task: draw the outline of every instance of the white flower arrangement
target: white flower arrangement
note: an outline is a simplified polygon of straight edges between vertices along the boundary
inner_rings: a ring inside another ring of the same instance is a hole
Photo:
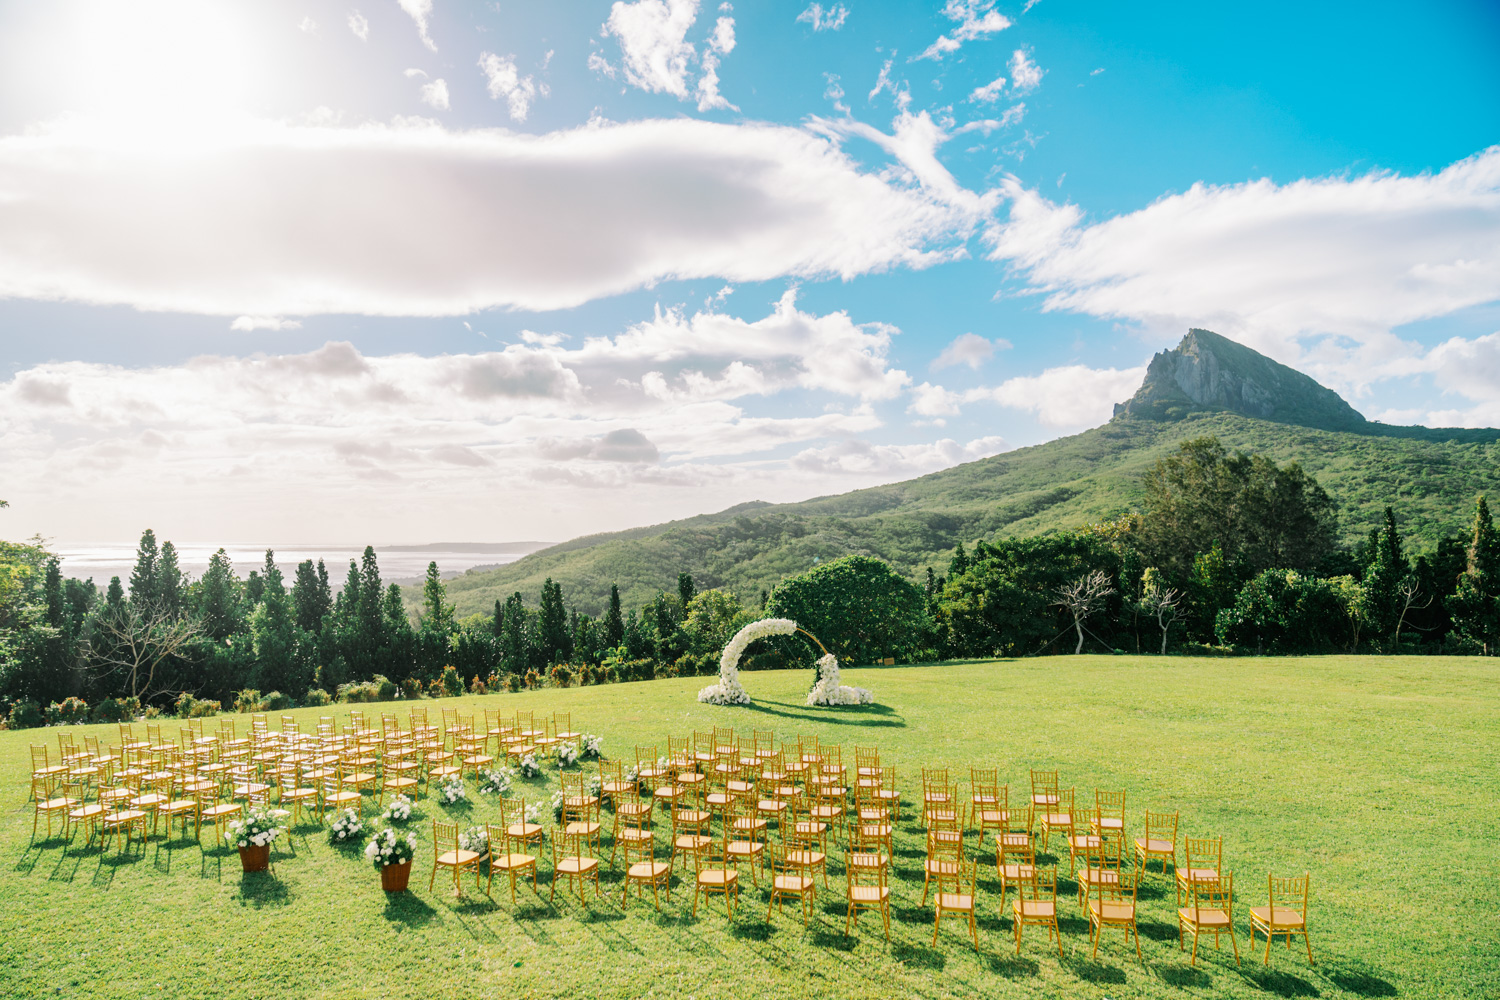
[[[562,790],[558,789],[552,794],[550,804],[555,819],[560,819],[562,813],[565,795]]]
[[[532,803],[526,806],[524,823],[535,824],[540,823],[541,813],[541,808],[539,803]]]
[[[226,841],[240,848],[267,846],[286,830],[278,825],[275,813],[282,811],[262,808],[250,809],[244,819],[230,822],[227,826],[224,834]]]
[[[589,786],[589,794],[594,797],[599,797],[602,786],[602,782],[601,778],[598,774],[590,775]]]
[[[509,791],[513,779],[516,773],[514,769],[502,767],[480,769],[478,791],[482,794],[503,796]]]
[[[404,836],[389,828],[385,828],[374,834],[363,853],[376,869],[411,862],[415,854],[416,838],[414,833],[408,832]]]
[[[582,734],[580,741],[581,746],[580,751],[581,760],[598,760],[602,755],[603,737],[595,734]]]
[[[635,785],[639,782],[639,767],[634,765],[624,774],[624,780]]]
[[[438,796],[441,802],[446,805],[453,805],[467,801],[467,793],[462,777],[458,775],[453,775],[444,779],[440,785]]]
[[[837,658],[832,654],[826,654],[817,661],[820,679],[808,693],[806,700],[807,706],[824,706],[866,704],[873,703],[873,693],[867,689],[840,685],[840,671]]]
[[[574,765],[580,758],[580,750],[576,744],[569,742],[556,744],[555,751],[556,761],[559,769]]]
[[[488,832],[485,826],[473,826],[461,832],[458,837],[458,845],[460,849],[485,854],[488,850]]]
[[[345,843],[359,838],[364,833],[364,827],[358,812],[352,808],[345,808],[338,813],[330,828],[330,841],[336,843]]]
[[[387,824],[396,823],[403,823],[409,820],[414,806],[413,800],[404,795],[397,795],[384,812],[382,817]]]
[[[541,765],[534,754],[528,754],[523,756],[519,763],[519,772],[522,777],[529,779],[539,777],[542,773],[542,769]]]
[[[737,632],[726,646],[721,656],[719,682],[704,688],[698,694],[698,701],[718,705],[745,705],[752,701],[738,679],[738,663],[744,651],[752,642],[773,635],[791,635],[797,630],[797,624],[793,620],[772,618],[752,622]]]

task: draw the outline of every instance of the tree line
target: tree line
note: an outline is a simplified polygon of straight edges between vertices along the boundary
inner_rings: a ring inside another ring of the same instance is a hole
[[[144,531],[128,582],[113,577],[101,592],[93,581],[68,577],[42,542],[0,543],[0,714],[82,701],[191,711],[197,700],[247,707],[358,698],[715,673],[721,648],[743,624],[765,616],[793,617],[847,663],[1068,652],[1436,652],[1492,654],[1500,643],[1500,545],[1485,498],[1478,498],[1468,532],[1443,538],[1433,551],[1409,554],[1393,507],[1386,508],[1384,525],[1352,549],[1337,545],[1337,505],[1301,466],[1225,450],[1215,438],[1190,441],[1147,473],[1141,509],[1114,521],[1034,538],[983,540],[955,549],[945,571],[912,583],[869,555],[853,554],[792,575],[748,603],[724,589],[699,591],[688,573],[639,608],[622,608],[618,586],[598,617],[568,607],[561,585],[548,578],[533,605],[518,591],[485,613],[457,620],[436,564],[429,565],[419,612],[408,616],[399,585],[383,582],[373,547],[351,562],[336,592],[324,562],[303,561],[288,582],[271,552],[242,579],[222,548],[197,580],[183,574],[174,545]],[[754,646],[745,668],[811,664],[817,651],[804,640],[777,636]]]

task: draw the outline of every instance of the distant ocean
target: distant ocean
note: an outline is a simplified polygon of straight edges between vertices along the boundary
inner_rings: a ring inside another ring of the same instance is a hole
[[[471,568],[506,564],[553,543],[545,542],[516,542],[508,543],[436,543],[428,545],[376,546],[378,564],[383,582],[409,582],[424,577],[429,562],[435,561],[444,578],[459,575]],[[360,560],[364,546],[268,545],[222,545],[242,580],[252,570],[264,565],[266,548],[274,549],[276,563],[290,585],[297,565],[304,560],[325,560],[333,589],[338,590],[346,576],[349,559]],[[118,575],[126,586],[136,558],[136,543],[103,543],[49,546],[60,558],[63,575],[85,579],[92,577],[101,588],[107,585],[110,577]],[[193,579],[201,578],[218,545],[177,544],[180,568]]]

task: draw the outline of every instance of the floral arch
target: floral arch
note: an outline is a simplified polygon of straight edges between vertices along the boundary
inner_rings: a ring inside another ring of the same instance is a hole
[[[754,641],[773,635],[789,635],[800,632],[814,642],[823,653],[817,662],[819,680],[808,693],[806,702],[808,706],[864,704],[873,702],[873,693],[867,689],[841,685],[838,661],[814,635],[790,619],[773,618],[752,622],[736,633],[726,646],[721,656],[719,679],[717,683],[704,688],[698,694],[698,701],[721,705],[742,705],[751,703],[751,699],[738,678],[738,664],[746,648]]]

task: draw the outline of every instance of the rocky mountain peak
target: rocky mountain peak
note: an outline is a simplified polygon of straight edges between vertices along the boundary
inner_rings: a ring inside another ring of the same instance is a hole
[[[1114,407],[1114,418],[1174,421],[1192,412],[1229,411],[1266,420],[1330,430],[1365,430],[1369,422],[1337,394],[1305,374],[1278,363],[1252,349],[1207,330],[1191,329],[1175,348],[1154,355],[1142,385],[1131,399]]]

